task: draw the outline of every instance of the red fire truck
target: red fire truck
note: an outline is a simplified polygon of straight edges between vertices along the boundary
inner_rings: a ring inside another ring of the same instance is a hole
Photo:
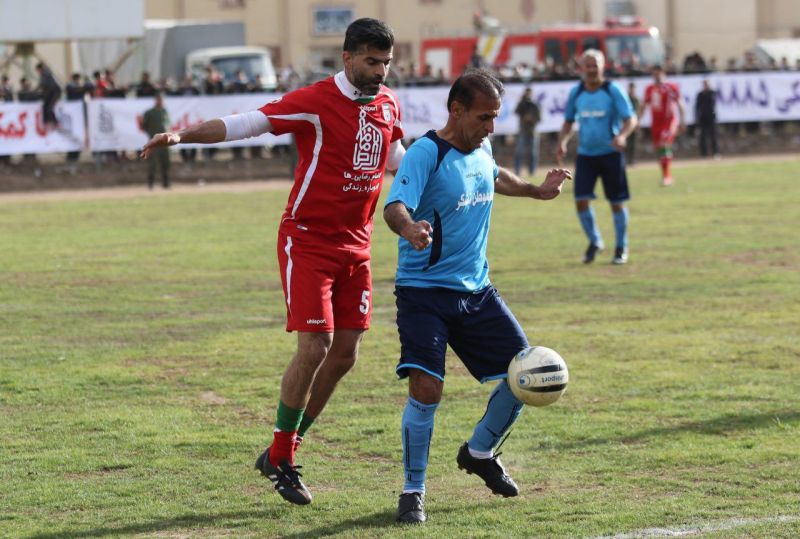
[[[456,76],[469,64],[473,53],[477,51],[488,64],[495,66],[513,66],[523,63],[529,66],[562,65],[591,47],[603,51],[608,59],[622,65],[630,64],[636,58],[641,65],[661,64],[664,59],[664,46],[656,27],[647,27],[639,16],[607,19],[605,26],[576,24],[560,25],[539,28],[528,33],[508,33],[498,29],[467,37],[440,37],[425,39],[421,42],[420,62],[422,67],[429,66],[434,74],[441,69],[448,78]]]

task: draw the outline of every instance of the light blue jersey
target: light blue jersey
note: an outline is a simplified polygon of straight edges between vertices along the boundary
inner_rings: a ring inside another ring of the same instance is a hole
[[[466,292],[481,290],[489,285],[486,251],[492,205],[494,196],[494,182],[499,170],[493,158],[491,147],[487,139],[478,149],[465,153],[438,137],[434,131],[429,131],[409,148],[402,161],[391,188],[386,205],[401,201],[409,210],[414,221],[427,220],[433,227],[431,247],[421,251],[416,251],[406,239],[400,237],[396,285],[427,288],[441,287]]]
[[[596,91],[588,91],[581,82],[570,91],[565,110],[565,121],[579,123],[579,142],[577,153],[582,155],[593,156],[605,155],[619,150],[612,145],[612,140],[620,131],[622,122],[633,116],[634,112],[628,94],[617,84],[606,80]]]

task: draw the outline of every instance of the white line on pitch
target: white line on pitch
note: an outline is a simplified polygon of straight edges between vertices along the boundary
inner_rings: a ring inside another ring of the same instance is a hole
[[[650,528],[608,536],[596,537],[592,539],[634,539],[668,537],[688,537],[704,533],[728,530],[741,527],[770,523],[779,523],[792,522],[800,520],[800,516],[775,516],[777,517],[753,518],[736,518],[713,523],[676,527],[672,528]]]

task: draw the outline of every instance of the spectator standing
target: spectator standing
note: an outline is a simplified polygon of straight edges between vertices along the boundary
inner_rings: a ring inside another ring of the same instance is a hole
[[[228,94],[240,94],[249,93],[251,86],[246,74],[242,69],[236,70],[234,79],[228,87]],[[236,146],[231,148],[234,159],[241,160],[243,156],[244,147],[240,146]]]
[[[534,175],[538,163],[540,140],[536,127],[541,119],[540,107],[533,99],[532,88],[526,87],[520,100],[514,110],[519,119],[519,124],[514,157],[515,174],[519,175],[524,161],[526,165],[530,176]]]
[[[3,75],[0,78],[0,102],[12,102],[14,98],[13,94],[13,90],[10,84],[8,75]],[[10,165],[11,161],[11,155],[0,155],[0,163],[6,165]]]
[[[180,84],[176,89],[174,95],[179,96],[196,96],[200,95],[200,91],[196,85],[192,76],[193,75],[187,73],[184,77]],[[195,162],[197,154],[197,148],[181,148],[179,152],[181,159],[184,164]]]
[[[632,131],[627,140],[626,150],[625,148],[626,163],[631,166],[635,164],[637,142],[639,127],[638,126]],[[640,101],[636,95],[636,90],[635,83],[629,81],[628,90],[628,96],[634,111],[639,110],[640,105]]]
[[[708,156],[708,147],[710,142],[712,155],[716,158],[719,158],[719,152],[716,128],[716,93],[711,88],[708,80],[703,80],[703,89],[696,95],[695,110],[695,115],[696,121],[699,126],[699,143],[701,155],[704,157]]]
[[[70,80],[65,87],[65,96],[67,101],[84,101],[89,90],[87,86],[83,81],[81,75],[78,73],[73,73]],[[80,151],[67,152],[66,159],[70,166],[70,173],[74,174],[75,170],[75,164],[79,159],[80,155]]]
[[[479,69],[486,67],[486,62],[484,58],[480,52],[478,47],[479,46],[475,45],[472,53],[470,59],[469,67]]]
[[[40,92],[32,86],[30,80],[26,77],[22,77],[19,82],[19,89],[17,93],[17,100],[20,102],[38,102],[42,97]],[[42,172],[40,167],[38,165],[36,154],[29,154],[23,154],[23,162],[30,163],[34,163],[34,175],[37,177],[41,176]]]
[[[141,122],[141,129],[147,133],[151,138],[159,133],[169,132],[170,126],[170,122],[168,113],[163,104],[163,98],[161,94],[156,94],[154,106],[145,112]],[[162,179],[162,186],[166,189],[170,189],[169,170],[170,161],[169,158],[169,148],[165,146],[153,148],[148,162],[148,188],[152,190],[154,186],[156,170],[158,168]]]
[[[141,74],[140,81],[136,87],[136,97],[154,97],[157,93],[157,89],[155,85],[151,82],[149,72],[146,71]]]
[[[38,91],[41,95],[42,103],[42,117],[45,128],[47,131],[58,128],[58,120],[55,113],[55,107],[62,94],[61,88],[50,70],[44,63],[41,62],[36,65],[36,70],[39,76],[39,82]]]
[[[94,88],[92,96],[96,98],[102,98],[107,96],[109,85],[105,79],[100,71],[94,71],[93,74],[94,84]]]
[[[13,90],[10,84],[8,75],[3,75],[0,78],[0,102],[11,102],[14,98],[13,94]]]
[[[216,70],[211,64],[205,67],[205,77],[203,81],[203,94],[208,95],[221,95],[224,91],[224,87],[221,75]],[[216,153],[218,148],[203,148],[203,154],[206,161],[211,161]]]

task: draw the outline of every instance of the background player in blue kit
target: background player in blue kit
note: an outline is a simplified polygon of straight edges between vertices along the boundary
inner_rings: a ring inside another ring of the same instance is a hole
[[[565,110],[565,121],[560,132],[556,156],[559,164],[566,153],[574,122],[579,123],[579,141],[575,170],[574,193],[579,220],[589,240],[589,244],[583,260],[587,264],[593,261],[597,252],[605,247],[589,202],[595,198],[594,190],[597,177],[601,177],[605,195],[612,208],[616,239],[616,246],[612,263],[623,264],[628,261],[628,211],[623,203],[630,198],[625,167],[624,154],[627,138],[637,126],[637,118],[627,94],[620,86],[603,78],[604,57],[601,51],[591,49],[584,52],[581,59],[582,75],[583,80],[570,91]]]
[[[492,451],[517,418],[524,404],[513,396],[505,380],[510,359],[529,345],[523,330],[489,280],[486,250],[494,193],[546,200],[557,197],[570,173],[564,169],[550,170],[541,186],[531,185],[495,163],[487,136],[492,133],[501,106],[502,84],[487,71],[477,69],[459,77],[451,88],[447,103],[449,114],[445,128],[429,132],[410,147],[396,175],[383,213],[388,226],[400,236],[396,284],[397,320],[402,352],[397,372],[400,377],[409,377],[409,396],[402,419],[405,483],[399,502],[397,521],[411,523],[424,522],[425,477],[436,408],[441,399],[445,370],[445,354],[448,343],[478,381],[502,380],[492,392],[487,409],[468,442],[463,444],[456,458],[459,468],[478,475],[495,494],[517,496],[518,488]]]

